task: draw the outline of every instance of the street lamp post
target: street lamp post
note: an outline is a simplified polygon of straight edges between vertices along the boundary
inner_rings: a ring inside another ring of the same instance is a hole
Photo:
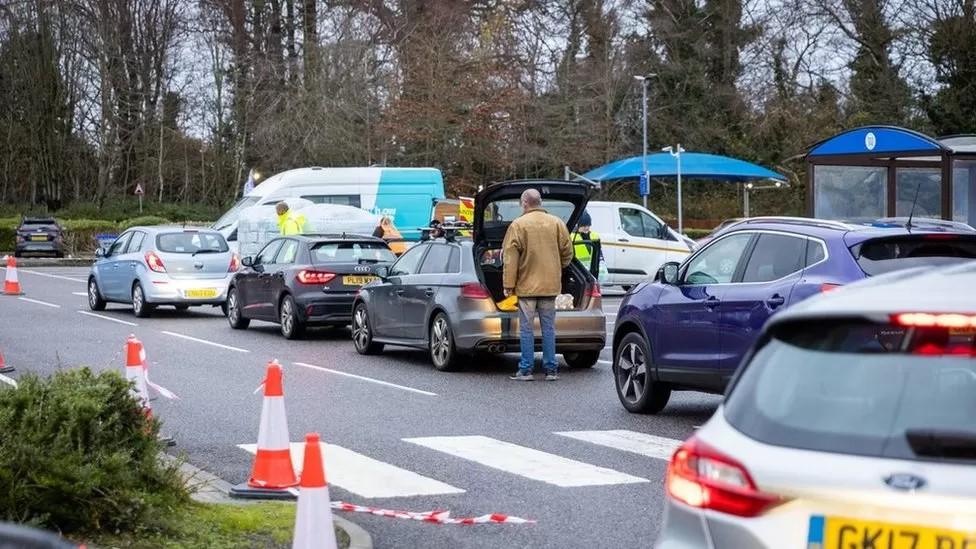
[[[648,133],[648,86],[651,78],[655,77],[656,73],[650,73],[646,75],[635,75],[634,79],[642,83],[642,117],[643,133],[642,164],[642,176],[648,183],[648,193],[649,191],[649,177],[647,165]],[[642,192],[643,207],[647,208],[647,194]]]
[[[676,159],[677,169],[676,167],[677,185],[677,209],[678,231],[679,233],[683,234],[682,190],[681,157],[681,153],[685,152],[680,143],[675,147],[668,146],[662,149],[663,152],[667,152]]]

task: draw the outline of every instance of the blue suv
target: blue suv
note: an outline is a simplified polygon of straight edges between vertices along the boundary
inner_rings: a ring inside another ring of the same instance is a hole
[[[806,298],[870,276],[921,265],[936,266],[976,259],[976,231],[965,225],[935,220],[890,219],[861,224],[801,218],[752,218],[727,227],[682,263],[663,264],[654,281],[636,286],[625,296],[619,310],[613,340],[613,370],[618,397],[627,410],[636,413],[657,413],[666,406],[673,390],[689,390],[720,393],[772,314]]]

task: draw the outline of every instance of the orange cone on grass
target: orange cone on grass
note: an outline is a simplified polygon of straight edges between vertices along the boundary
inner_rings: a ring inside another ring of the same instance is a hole
[[[4,295],[23,295],[17,272],[16,258],[9,254],[7,257],[6,273],[4,285]]]
[[[261,499],[293,499],[297,496],[291,488],[298,484],[291,458],[290,441],[285,408],[281,365],[274,360],[268,364],[266,376],[263,383],[264,395],[260,421],[256,453],[251,475],[246,483],[232,488],[230,494],[235,497]]]
[[[7,365],[4,357],[2,351],[0,351],[0,373],[8,373],[12,372],[16,369],[12,366]]]
[[[315,433],[308,433],[306,437],[304,456],[296,514],[293,542],[293,549],[337,549],[337,544],[334,529],[330,495],[325,473],[319,435]]]

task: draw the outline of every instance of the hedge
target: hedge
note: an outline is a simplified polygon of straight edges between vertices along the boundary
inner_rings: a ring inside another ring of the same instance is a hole
[[[166,218],[152,216],[144,216],[117,222],[99,219],[67,219],[59,220],[65,231],[65,238],[66,252],[70,255],[83,255],[93,253],[97,245],[96,234],[117,234],[133,226],[145,226],[171,223]],[[13,218],[0,218],[0,250],[11,251],[15,249],[15,232],[21,221],[20,217]]]

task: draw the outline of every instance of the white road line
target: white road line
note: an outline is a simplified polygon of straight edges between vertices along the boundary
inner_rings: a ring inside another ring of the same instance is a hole
[[[77,313],[84,315],[114,322],[125,325],[135,327],[139,325],[132,322],[122,320],[107,316],[89,312],[85,311],[78,310]]]
[[[295,365],[302,367],[339,375],[377,384],[385,386],[399,389],[427,396],[437,396],[436,393],[426,391],[406,386],[396,384],[376,379],[358,375],[340,371],[300,362],[296,362]]]
[[[12,386],[13,387],[17,389],[18,385],[17,381],[7,376],[0,374],[0,382],[5,383]]]
[[[610,360],[604,360],[602,359],[597,361],[598,364],[603,364],[612,365],[612,361]]]
[[[22,301],[33,303],[53,308],[61,308],[61,306],[56,304],[24,297],[17,298]]]
[[[557,432],[555,434],[599,445],[663,460],[669,460],[683,441],[627,430],[607,430],[605,431],[579,431]]]
[[[250,351],[245,349],[221,344],[205,340],[182,334],[168,331],[162,331],[162,333],[168,335],[192,341],[213,346],[224,349],[244,353],[249,353]]]
[[[366,498],[375,498],[421,496],[464,493],[464,490],[372,458],[337,445],[321,443],[324,464],[329,483]],[[292,462],[299,473],[303,462],[305,443],[291,443],[290,447]],[[256,444],[246,444],[238,446],[251,454],[256,453]]]
[[[85,292],[72,292],[72,295],[86,297],[89,295]]]
[[[403,440],[481,464],[499,470],[561,487],[569,487],[642,483],[649,480],[533,449],[483,436],[441,436],[437,437],[409,438]]]
[[[32,270],[18,269],[18,272],[33,274],[39,276],[71,281],[75,282],[86,283],[88,280],[76,278],[40,272]]]

